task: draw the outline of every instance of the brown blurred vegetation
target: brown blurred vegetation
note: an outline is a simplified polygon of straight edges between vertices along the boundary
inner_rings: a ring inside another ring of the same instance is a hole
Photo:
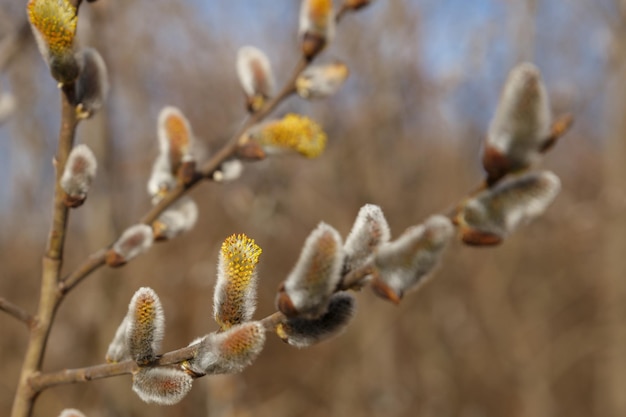
[[[554,47],[537,60],[540,68],[559,69],[546,79],[556,111],[572,110],[578,119],[575,128],[543,162],[562,179],[564,189],[546,215],[495,249],[476,249],[454,244],[433,281],[396,307],[375,297],[368,289],[359,294],[357,318],[342,336],[306,350],[295,350],[272,337],[257,362],[241,375],[198,379],[189,397],[175,407],[146,406],[130,391],[130,378],[122,377],[50,389],[40,396],[34,415],[55,417],[65,407],[80,408],[88,417],[167,416],[374,416],[469,417],[626,416],[626,146],[626,3],[577,0],[564,5],[581,25],[568,27],[572,32],[593,24],[606,27],[606,65],[598,65],[588,84],[571,91],[557,91],[586,57],[568,32],[553,32],[540,24],[541,2],[495,2],[506,14],[470,38],[458,39],[468,58],[448,76],[434,77],[426,73],[423,46],[430,36],[422,23],[437,2],[378,0],[374,6],[345,20],[325,57],[343,58],[353,71],[348,84],[335,98],[310,104],[294,98],[278,110],[308,113],[326,127],[331,143],[321,159],[276,158],[247,166],[243,178],[231,184],[204,184],[192,192],[202,211],[198,226],[190,233],[160,246],[120,270],[100,270],[69,295],[60,311],[50,339],[44,369],[53,370],[99,364],[136,288],[150,285],[161,297],[168,321],[164,349],[175,349],[216,328],[211,318],[216,256],[221,240],[233,233],[248,233],[262,248],[258,318],[272,313],[275,289],[296,261],[302,242],[319,221],[329,222],[345,236],[360,206],[372,202],[383,207],[394,235],[455,203],[480,180],[479,147],[502,80],[516,59],[534,59],[537,46],[548,39]],[[233,69],[237,47],[250,42],[269,53],[280,81],[296,62],[297,1],[248,1],[250,10],[232,15],[233,7],[211,5],[211,20],[197,10],[203,2],[150,1],[118,2],[103,0],[82,7],[79,26],[82,43],[98,48],[108,64],[113,91],[105,111],[80,127],[78,141],[89,144],[99,159],[100,171],[85,207],[72,213],[65,270],[71,269],[138,219],[150,207],[144,185],[156,150],[156,114],[165,105],[177,105],[187,114],[197,135],[215,151],[244,117],[242,94]],[[48,228],[54,148],[59,116],[58,92],[31,40],[22,45],[0,79],[18,98],[18,110],[0,131],[0,157],[3,179],[0,189],[0,294],[33,312],[37,300],[41,257]],[[27,338],[23,325],[0,314],[0,416],[9,411]],[[475,87],[473,77],[484,76],[491,42],[507,38],[508,58],[497,64],[497,76]],[[1,0],[0,37],[16,29],[24,18],[23,2]],[[450,102],[469,91],[474,95],[450,112]],[[469,10],[474,2],[459,2]]]

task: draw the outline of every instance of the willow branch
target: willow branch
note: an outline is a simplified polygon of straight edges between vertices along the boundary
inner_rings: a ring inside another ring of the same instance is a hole
[[[70,152],[73,146],[78,121],[73,103],[74,91],[74,84],[64,86],[61,92],[61,124],[57,152],[54,163],[56,168],[55,187],[52,215],[52,223],[42,263],[42,277],[38,311],[32,327],[28,346],[26,352],[14,401],[11,416],[16,417],[26,417],[32,415],[32,408],[39,391],[33,390],[29,382],[30,377],[38,372],[41,368],[48,338],[55,314],[63,297],[58,289],[59,279],[63,258],[63,251],[66,234],[68,217],[68,209],[64,203],[64,192],[60,185],[60,179]]]
[[[107,250],[105,249],[101,249],[88,257],[83,264],[82,264],[74,271],[59,283],[59,291],[63,294],[68,293],[86,277],[94,271],[105,264],[105,257]]]
[[[20,307],[14,304],[2,297],[0,297],[0,311],[3,311],[26,324],[29,328],[33,325],[34,321],[33,316]]]
[[[239,138],[250,128],[264,119],[275,110],[278,105],[296,92],[295,83],[298,77],[308,65],[307,60],[301,59],[295,68],[291,77],[285,84],[282,90],[259,111],[250,115],[247,119],[226,144],[208,161],[199,169],[198,174],[185,184],[179,184],[173,189],[146,214],[140,219],[140,223],[149,225],[158,218],[160,214],[177,201],[202,180],[211,178],[212,174],[227,160],[235,155]],[[60,282],[59,287],[61,292],[65,294],[93,272],[105,264],[106,249],[101,249],[91,255],[74,271]]]
[[[68,369],[56,372],[40,373],[32,375],[29,381],[30,384],[35,391],[40,392],[52,386],[70,384],[118,376],[128,374],[132,374],[140,368],[134,360],[127,360],[119,363],[104,364],[74,369]],[[149,366],[164,366],[178,364],[191,359],[196,355],[197,346],[195,347],[186,347],[166,353]]]
[[[83,382],[135,373],[140,367],[132,360],[127,360],[119,363],[96,365],[82,368],[63,370],[54,372],[33,374],[29,381],[31,387],[38,392],[53,386]],[[148,366],[165,366],[179,364],[195,357],[197,346],[188,346],[164,354],[156,361]],[[340,292],[360,286],[362,279],[371,273],[371,262],[362,267],[344,275],[342,282],[334,292]],[[260,320],[267,331],[274,331],[277,326],[288,318],[282,313],[277,311]]]

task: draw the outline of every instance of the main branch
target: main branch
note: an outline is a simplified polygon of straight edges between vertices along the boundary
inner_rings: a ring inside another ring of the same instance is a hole
[[[73,146],[76,128],[78,121],[73,103],[74,85],[65,85],[61,91],[61,105],[62,109],[61,124],[57,154],[55,160],[56,173],[52,223],[43,260],[41,290],[38,311],[31,327],[30,338],[22,368],[12,410],[11,417],[27,417],[31,415],[34,403],[39,391],[33,389],[30,383],[30,378],[40,371],[47,342],[56,311],[62,298],[62,294],[58,289],[58,284],[63,258],[63,250],[66,234],[68,215],[68,210],[63,201],[64,193],[60,185],[60,180],[69,154]]]

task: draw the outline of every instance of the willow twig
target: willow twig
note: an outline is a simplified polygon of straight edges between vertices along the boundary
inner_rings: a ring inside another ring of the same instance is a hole
[[[64,85],[61,91],[61,125],[57,152],[55,160],[56,176],[52,223],[43,260],[42,273],[42,279],[39,304],[37,315],[31,330],[30,338],[22,368],[12,410],[11,417],[26,417],[31,415],[34,402],[39,392],[32,389],[29,381],[31,376],[40,370],[48,338],[55,314],[63,297],[58,288],[59,279],[63,258],[63,251],[67,227],[68,215],[68,209],[64,203],[64,192],[59,184],[68,157],[73,145],[78,121],[73,103],[74,85]]]
[[[0,297],[0,311],[3,311],[26,324],[29,328],[33,325],[34,321],[33,316],[20,307],[14,304],[2,297]]]
[[[55,372],[40,373],[32,375],[29,382],[35,391],[40,392],[53,386],[83,382],[134,373],[140,368],[134,360],[127,360],[119,363],[103,364],[74,369],[68,369]],[[193,358],[196,354],[197,346],[192,346],[183,348],[163,354],[153,363],[148,366],[164,366],[178,364]]]

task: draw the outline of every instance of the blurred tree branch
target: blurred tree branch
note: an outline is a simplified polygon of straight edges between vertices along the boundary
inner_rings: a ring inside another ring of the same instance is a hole
[[[0,309],[10,315],[19,320],[23,322],[30,328],[34,324],[34,319],[32,315],[31,315],[20,307],[14,304],[2,297],[0,297]]]

